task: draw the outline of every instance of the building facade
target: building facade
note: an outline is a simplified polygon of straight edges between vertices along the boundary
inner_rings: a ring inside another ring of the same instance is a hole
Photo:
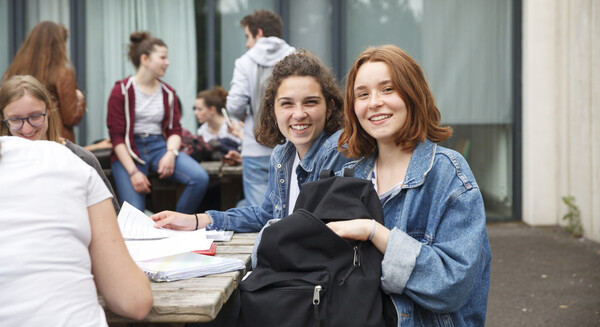
[[[115,81],[135,71],[126,58],[128,35],[135,30],[147,30],[167,43],[171,65],[164,79],[175,87],[184,105],[182,124],[191,131],[197,128],[191,105],[198,90],[218,85],[229,88],[234,60],[246,50],[241,18],[257,9],[270,9],[280,14],[284,22],[284,37],[291,45],[314,52],[330,67],[342,86],[347,71],[364,47],[390,43],[403,48],[420,63],[426,74],[442,114],[442,123],[454,127],[455,135],[443,145],[456,149],[466,157],[481,187],[489,220],[521,220],[532,225],[564,224],[562,217],[567,211],[561,197],[572,194],[580,211],[585,237],[600,241],[600,140],[600,67],[600,4],[593,0],[333,0],[292,1],[288,0],[84,0],[0,0],[0,42],[10,46],[0,48],[0,71],[4,71],[29,30],[42,19],[63,22],[70,30],[70,53],[76,68],[80,87],[86,91],[88,111],[78,131],[81,145],[107,136],[105,121],[107,97]]]

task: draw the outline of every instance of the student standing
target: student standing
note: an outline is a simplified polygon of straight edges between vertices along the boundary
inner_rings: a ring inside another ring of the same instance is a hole
[[[111,156],[113,174],[120,199],[143,211],[145,207],[145,195],[150,192],[150,183],[147,176],[150,171],[158,172],[160,178],[169,178],[185,185],[185,189],[178,200],[176,210],[189,213],[195,212],[201,203],[208,185],[208,174],[201,165],[185,153],[179,153],[181,142],[180,108],[174,89],[159,79],[164,76],[169,63],[167,45],[160,39],[152,37],[146,32],[133,32],[130,37],[129,57],[137,70],[136,74],[115,83],[108,102],[107,124],[113,148]]]
[[[383,253],[381,286],[393,299],[399,326],[484,326],[489,288],[491,255],[487,233],[484,204],[478,185],[465,159],[458,152],[436,145],[452,136],[451,128],[439,126],[440,113],[420,67],[408,54],[393,45],[366,49],[358,56],[348,75],[345,92],[345,107],[346,127],[339,139],[340,149],[357,160],[346,164],[345,168],[355,168],[355,177],[371,179],[383,206],[385,226],[368,219],[328,223],[329,227],[341,237],[372,242]]]
[[[247,41],[246,46],[249,50],[236,60],[230,90],[227,97],[227,108],[231,114],[245,121],[242,140],[243,187],[247,205],[254,206],[260,205],[267,191],[267,183],[269,171],[269,159],[273,148],[259,144],[255,137],[255,132],[266,85],[271,75],[272,67],[280,60],[296,50],[281,39],[283,25],[280,16],[268,10],[259,10],[250,15],[245,16],[241,21]],[[250,112],[246,111],[250,104]]]

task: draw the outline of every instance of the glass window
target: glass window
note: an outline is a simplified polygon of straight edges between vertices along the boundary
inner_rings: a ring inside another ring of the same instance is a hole
[[[0,75],[4,76],[3,75],[10,63],[9,58],[9,29],[8,4],[8,0],[0,0],[0,42],[3,46],[0,47]]]
[[[275,11],[275,0],[258,0],[254,1],[236,0],[220,0],[217,4],[217,20],[219,23],[220,37],[216,40],[219,45],[220,58],[216,59],[220,62],[220,73],[218,73],[216,82],[228,90],[230,82],[233,76],[234,61],[247,51],[245,47],[246,40],[243,27],[242,29],[240,22],[244,16],[252,13],[256,10],[265,9]]]
[[[313,0],[307,0],[303,1],[290,1],[290,17],[289,21],[290,43],[293,47],[306,49],[318,56],[327,66],[332,67],[333,62],[332,53],[332,14],[333,10],[331,1]]]
[[[355,58],[366,46],[390,43],[402,48],[418,61],[425,73],[442,115],[442,123],[451,125],[455,132],[453,137],[442,145],[456,149],[466,157],[476,177],[485,201],[488,218],[503,218],[512,216],[512,139],[513,135],[512,82],[512,1],[483,1],[449,0],[445,1],[423,0],[394,1],[390,0],[349,0],[347,7],[347,65],[349,69]]]

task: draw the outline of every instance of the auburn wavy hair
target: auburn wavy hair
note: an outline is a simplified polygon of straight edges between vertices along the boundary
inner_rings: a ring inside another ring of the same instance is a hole
[[[307,76],[315,79],[320,86],[327,107],[326,122],[324,128],[326,135],[330,135],[342,128],[343,120],[343,98],[334,78],[328,68],[322,64],[318,58],[305,50],[300,50],[299,52],[288,55],[275,65],[272,72],[272,76],[268,82],[261,108],[259,119],[259,123],[255,131],[255,135],[257,142],[268,147],[273,147],[279,144],[284,144],[286,140],[285,136],[281,133],[277,125],[274,109],[276,94],[282,82],[287,78],[296,76],[301,77]]]
[[[345,115],[345,128],[338,141],[338,149],[349,157],[354,158],[369,156],[377,150],[377,141],[365,131],[358,121],[354,106],[356,100],[354,90],[357,73],[363,64],[370,62],[383,62],[388,68],[392,85],[405,103],[407,110],[407,118],[404,126],[397,134],[394,142],[404,150],[413,150],[419,143],[428,139],[433,142],[441,142],[447,140],[452,134],[452,128],[440,126],[441,115],[437,107],[432,93],[421,69],[414,59],[401,49],[393,45],[384,45],[379,47],[369,47],[358,56],[348,74],[345,87],[344,111]]]
[[[56,85],[58,80],[61,76],[60,72],[66,67],[74,71],[72,63],[68,60],[66,48],[66,43],[69,34],[67,29],[63,24],[59,24],[49,21],[44,21],[37,24],[31,31],[16,54],[12,62],[5,73],[3,79],[5,80],[14,75],[30,75],[36,78],[40,82],[52,93],[56,94]]]

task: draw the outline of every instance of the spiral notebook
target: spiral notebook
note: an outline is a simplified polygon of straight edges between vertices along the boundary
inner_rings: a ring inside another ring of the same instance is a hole
[[[167,282],[196,277],[239,270],[245,268],[243,261],[239,259],[219,257],[204,255],[190,252],[144,261],[138,261],[137,264],[152,281]]]

